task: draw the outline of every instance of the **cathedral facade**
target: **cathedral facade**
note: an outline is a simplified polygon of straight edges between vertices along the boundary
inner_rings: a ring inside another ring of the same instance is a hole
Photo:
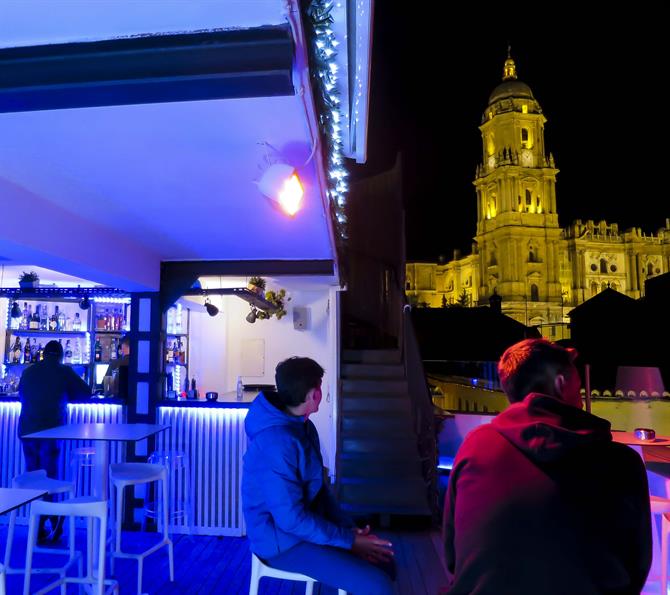
[[[643,295],[645,279],[670,271],[670,220],[654,235],[646,235],[637,227],[622,232],[615,223],[576,220],[566,228],[559,228],[556,194],[556,177],[558,173],[552,154],[546,151],[544,139],[545,117],[529,86],[518,80],[514,61],[509,56],[504,65],[503,80],[492,92],[480,126],[482,138],[482,161],[476,171],[477,224],[472,253],[462,258],[457,252],[451,262],[411,262],[406,265],[406,293],[411,303],[432,307],[488,305],[490,296],[497,294],[502,300],[502,312],[525,324],[539,326],[546,336],[560,338],[562,325],[571,309],[608,287],[636,299]]]

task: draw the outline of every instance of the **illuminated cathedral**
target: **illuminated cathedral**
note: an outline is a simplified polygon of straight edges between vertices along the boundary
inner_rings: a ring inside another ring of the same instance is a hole
[[[518,79],[514,60],[509,55],[504,65],[503,80],[491,93],[479,127],[482,137],[482,161],[477,167],[474,183],[477,203],[477,224],[472,254],[462,257],[456,253],[453,261],[440,263],[412,262],[406,265],[406,293],[411,303],[430,307],[488,305],[490,296],[497,294],[502,300],[502,312],[525,324],[539,326],[546,337],[561,338],[569,310],[608,287],[634,298],[643,296],[645,279],[670,271],[670,218],[656,235],[645,235],[638,227],[623,231],[614,223],[576,220],[566,228],[559,228],[556,194],[556,177],[558,173],[553,155],[546,150],[544,136],[545,117],[529,86]]]

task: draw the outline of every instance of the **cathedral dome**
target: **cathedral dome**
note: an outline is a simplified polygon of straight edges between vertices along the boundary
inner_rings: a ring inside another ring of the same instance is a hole
[[[502,82],[494,89],[489,98],[489,105],[490,105],[497,101],[508,98],[530,99],[534,101],[534,97],[529,86],[521,81],[514,79],[510,79]]]

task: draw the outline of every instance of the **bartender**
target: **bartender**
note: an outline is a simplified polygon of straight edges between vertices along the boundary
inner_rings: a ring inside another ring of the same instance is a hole
[[[119,348],[119,357],[111,361],[105,374],[105,378],[111,378],[112,389],[111,392],[116,396],[122,399],[127,399],[128,395],[128,373],[130,350],[130,336],[127,334],[120,339]]]

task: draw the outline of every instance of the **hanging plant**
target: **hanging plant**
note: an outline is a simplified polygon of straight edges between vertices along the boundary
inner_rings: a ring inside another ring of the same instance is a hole
[[[252,276],[249,280],[247,284],[247,288],[263,297],[266,285],[266,281],[264,278],[257,276]]]
[[[265,300],[273,305],[276,309],[269,311],[262,310],[252,305],[250,313],[246,317],[247,322],[253,323],[257,320],[268,320],[274,316],[279,320],[287,314],[286,303],[292,299],[286,296],[286,289],[281,289],[277,291],[268,290],[265,294]]]

